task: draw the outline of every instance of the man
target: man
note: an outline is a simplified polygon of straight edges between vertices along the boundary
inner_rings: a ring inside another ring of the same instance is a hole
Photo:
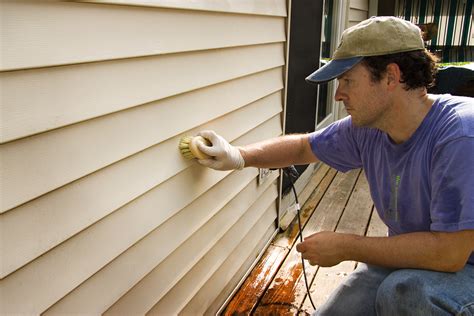
[[[200,161],[204,165],[220,170],[237,169],[250,166],[259,167],[278,167],[322,161],[342,172],[357,168],[363,168],[367,176],[374,203],[381,218],[389,229],[388,237],[367,237],[331,232],[320,232],[309,236],[296,248],[311,265],[332,266],[348,259],[361,262],[358,267],[329,298],[325,305],[315,312],[320,315],[474,315],[474,102],[471,98],[427,94],[427,88],[432,84],[435,68],[435,60],[424,48],[419,28],[409,22],[393,17],[375,17],[367,20],[345,31],[331,62],[316,71],[306,79],[319,84],[337,78],[339,84],[334,99],[343,102],[349,116],[320,131],[303,135],[289,135],[238,148],[231,145],[211,130],[200,133],[212,142],[212,146],[200,146],[201,150],[214,158]]]

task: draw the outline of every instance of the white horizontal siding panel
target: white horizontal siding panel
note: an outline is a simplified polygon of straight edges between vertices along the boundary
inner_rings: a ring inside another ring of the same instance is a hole
[[[368,18],[368,11],[359,10],[355,9],[350,9],[349,14],[349,22],[355,22],[357,23],[364,20]]]
[[[148,313],[151,315],[176,315],[202,286],[215,270],[219,268],[223,262],[235,249],[244,239],[249,231],[258,230],[258,226],[263,224],[266,228],[276,219],[275,203],[275,198],[277,194],[277,188],[275,183],[267,191],[255,204],[255,206],[248,210],[239,221],[220,239],[218,244],[201,259]]]
[[[56,130],[0,145],[0,153],[2,161],[0,168],[5,185],[3,186],[2,212],[10,209],[133,154],[198,125],[245,105],[282,88],[282,72],[281,67],[240,80],[227,82],[207,88],[119,112]],[[275,97],[267,102],[282,102]],[[235,93],[236,89],[247,93]]]
[[[0,285],[0,290],[6,303],[2,307],[6,312],[33,313],[42,312],[107,264],[130,246],[139,240],[200,195],[208,190],[223,178],[228,173],[212,171],[196,165],[192,168],[188,168],[144,194],[85,230],[52,249],[32,262],[6,277]],[[272,117],[281,111],[281,103],[275,105],[275,101],[263,107],[261,103],[257,102],[250,106],[243,108],[239,119],[230,124],[223,119],[219,120],[227,123],[225,129],[232,129],[236,124],[240,124],[246,118],[253,121],[253,126],[259,125],[255,121],[262,121],[262,117]],[[247,108],[253,110],[246,113]],[[43,291],[47,285],[49,290]]]
[[[180,281],[148,312],[148,315],[176,315],[196,294],[214,273],[225,261],[234,252],[238,249],[240,243],[245,252],[249,252],[254,248],[246,243],[251,238],[256,245],[260,239],[252,238],[263,234],[276,218],[276,205],[277,187],[275,183],[267,191],[221,239]]]
[[[348,21],[347,28],[357,25],[360,21]]]
[[[217,172],[198,166],[187,169],[138,198],[67,241],[59,245],[50,251],[3,279],[0,285],[0,290],[2,294],[2,313],[35,314],[42,312],[49,307],[124,251],[184,207],[224,178],[229,172]]]
[[[350,0],[349,7],[350,5],[350,8],[367,11],[369,10],[369,0]]]
[[[180,134],[150,148],[41,197],[8,212],[0,215],[0,226],[2,230],[2,242],[0,246],[1,253],[5,254],[2,263],[1,278],[5,276],[65,240],[132,200],[189,166],[190,162],[182,158],[177,148]],[[274,137],[276,129],[281,133],[281,123],[275,115],[281,112],[281,93],[277,93],[230,113],[218,120],[214,120],[187,132],[192,135],[203,129],[212,129],[218,131],[222,136],[231,141],[274,116],[271,125],[265,124],[257,131],[266,136],[270,130]],[[54,226],[51,227],[51,218],[54,218]]]
[[[270,185],[271,183],[258,187],[256,178],[248,185],[207,223],[203,226],[174,251],[162,262],[152,270],[137,284],[132,288],[109,309],[104,313],[110,315],[121,315],[144,314],[161,298],[208,253],[211,252],[218,242],[245,213],[252,204],[255,203]]]
[[[255,170],[251,171],[246,169],[242,172],[234,172],[224,179],[194,202],[176,214],[132,247],[108,264],[102,269],[71,292],[45,313],[58,314],[79,312],[88,313],[102,313],[108,308],[150,271],[161,262],[163,256],[167,255],[207,220],[221,207],[221,201],[225,202],[225,197],[230,199],[246,185],[250,180],[256,176]],[[234,144],[253,142],[282,134],[278,115],[236,140]],[[161,242],[171,235],[175,236],[163,243]],[[183,226],[183,222],[188,222],[187,226]],[[159,248],[155,246],[161,244]]]
[[[275,201],[266,211],[262,220],[256,225],[230,254],[222,264],[202,286],[192,299],[179,313],[179,315],[216,315],[217,308],[211,313],[208,309],[213,305],[213,301],[219,296],[233,278],[239,272],[239,268],[247,261],[249,255],[257,252],[262,248],[256,249],[260,244],[268,242],[268,239],[276,229],[274,222],[278,209]],[[240,238],[241,234],[236,234],[233,238]]]
[[[88,314],[101,314],[158,264],[164,260],[178,247],[189,238],[193,238],[194,234],[199,230],[201,226],[212,220],[221,209],[250,182],[255,180],[256,170],[246,170],[242,173],[233,172],[200,197],[177,213],[99,271],[45,312],[46,315],[55,315],[75,313]]]
[[[280,16],[287,17],[286,0],[260,0],[256,1],[252,0],[228,0],[224,1],[206,0],[195,1],[183,0],[105,0],[87,1],[76,1],[79,2],[98,3],[143,6],[183,9],[213,11],[231,13],[254,14],[263,15]]]
[[[2,120],[0,127],[0,142],[5,142],[57,128],[107,114],[222,82],[284,65],[284,50],[283,43],[277,43],[224,49],[129,59],[50,68],[0,73],[0,86],[2,90],[2,101],[0,105]]]
[[[157,146],[133,156],[31,202],[0,216],[0,226],[2,233],[2,243],[0,243],[0,253],[4,254],[2,261],[2,278],[93,223],[133,199],[189,166],[191,162],[183,159],[176,149],[179,141],[179,135],[166,141]],[[230,141],[250,128],[248,124],[238,124],[239,120],[253,125],[256,120],[243,120],[238,111],[230,114],[221,120],[214,121],[190,131],[194,135],[198,130],[209,129],[217,130]],[[280,114],[278,114],[236,140],[235,145],[250,143],[282,134]],[[225,125],[236,127],[226,131]],[[51,227],[51,218],[54,218],[55,226]],[[160,157],[160,164],[156,162],[156,157]],[[255,132],[259,135],[259,139],[255,139]]]
[[[222,306],[229,297],[236,289],[239,284],[249,271],[249,270],[259,259],[263,254],[272,238],[277,232],[275,228],[274,224],[272,224],[264,235],[257,237],[253,237],[256,239],[260,239],[256,247],[250,252],[245,253],[241,256],[247,256],[246,260],[242,263],[240,267],[237,271],[227,283],[225,287],[221,290],[219,294],[209,306],[204,315],[217,315],[217,313]]]
[[[253,143],[257,141],[265,140],[270,138],[277,137],[282,135],[282,122],[281,113],[279,113],[274,116],[255,128],[249,131],[245,134],[241,136],[232,143],[235,145],[240,146],[247,145]],[[259,136],[257,140],[255,136],[256,132]]]
[[[214,12],[178,10],[132,6],[106,5],[53,1],[34,1],[20,0],[2,3],[2,56],[0,67],[3,71],[125,58],[236,46],[285,41],[285,19],[280,17],[234,14],[221,14]]]

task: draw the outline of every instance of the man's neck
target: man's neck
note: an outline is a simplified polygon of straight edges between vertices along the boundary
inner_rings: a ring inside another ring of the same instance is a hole
[[[387,119],[381,129],[386,132],[395,143],[399,144],[405,142],[414,134],[416,130],[421,124],[431,108],[434,101],[432,97],[427,94],[426,89],[420,89],[407,91],[403,91],[399,97],[394,99],[394,101]]]

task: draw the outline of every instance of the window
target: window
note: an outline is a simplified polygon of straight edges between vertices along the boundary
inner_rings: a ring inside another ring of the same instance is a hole
[[[325,0],[324,3],[321,40],[321,50],[320,67],[324,66],[331,58],[331,48],[333,39],[333,35],[332,31],[333,27],[333,21],[334,15],[333,11],[334,5],[334,0]],[[332,113],[333,109],[333,104],[332,95],[329,82],[319,85],[318,105],[317,112],[317,124],[320,124],[326,117]]]

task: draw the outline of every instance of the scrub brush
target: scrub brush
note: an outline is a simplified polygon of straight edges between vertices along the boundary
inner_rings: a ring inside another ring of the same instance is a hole
[[[187,159],[195,159],[193,158],[202,159],[208,159],[212,157],[204,153],[198,149],[197,144],[200,143],[204,144],[208,146],[213,145],[210,141],[205,138],[201,136],[185,136],[180,139],[179,148],[182,155]]]

